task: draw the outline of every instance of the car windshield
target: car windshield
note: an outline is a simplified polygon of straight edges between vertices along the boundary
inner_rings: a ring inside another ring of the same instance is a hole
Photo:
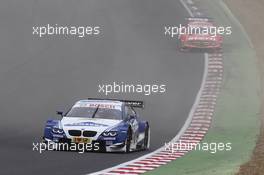
[[[89,118],[93,118],[108,119],[121,120],[122,118],[122,114],[121,110],[116,109],[102,108],[90,107],[74,107],[67,113],[66,117],[72,117]]]

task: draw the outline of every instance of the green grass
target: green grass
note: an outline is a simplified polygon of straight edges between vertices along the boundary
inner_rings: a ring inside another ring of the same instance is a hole
[[[217,102],[217,108],[213,119],[212,128],[210,129],[203,142],[209,143],[213,142],[220,143],[220,142],[225,143],[232,142],[232,151],[220,151],[214,154],[206,151],[192,151],[182,158],[179,159],[146,174],[153,175],[230,175],[235,173],[238,169],[240,165],[249,160],[251,153],[254,148],[259,130],[260,124],[259,116],[260,106],[260,99],[258,95],[259,89],[259,81],[255,53],[243,32],[235,22],[229,18],[229,13],[225,10],[224,14],[219,3],[219,0],[204,0],[204,3],[208,3],[207,6],[215,16],[214,17],[221,23],[227,25],[232,25],[233,29],[233,35],[226,38],[226,45],[224,57],[224,78],[222,90]]]

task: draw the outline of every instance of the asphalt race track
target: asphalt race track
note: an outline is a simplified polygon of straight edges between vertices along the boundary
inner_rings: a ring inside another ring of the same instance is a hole
[[[178,0],[165,0],[161,1],[147,0],[58,0],[1,0],[0,5],[0,94],[0,111],[1,167],[0,174],[18,174],[22,175],[35,174],[42,175],[46,174],[67,175],[89,173],[107,168],[138,157],[158,148],[175,136],[185,122],[201,83],[204,66],[203,54],[193,53],[180,53],[176,47],[176,40],[164,36],[164,25],[176,25],[182,22],[188,14]],[[141,94],[113,94],[107,97],[144,100],[146,104],[145,110],[141,112],[142,116],[150,122],[151,130],[151,150],[146,152],[137,152],[129,154],[97,153],[84,153],[51,151],[40,154],[32,149],[32,142],[40,141],[45,122],[49,118],[60,118],[54,114],[56,109],[67,104],[71,104],[75,101],[87,97],[105,97],[98,93],[98,84],[110,83],[114,81],[119,82],[150,84],[167,84],[166,94],[145,96]],[[32,26],[48,24],[75,25],[100,25],[102,33],[98,36],[82,38],[67,38],[61,37],[39,38],[32,35]]]

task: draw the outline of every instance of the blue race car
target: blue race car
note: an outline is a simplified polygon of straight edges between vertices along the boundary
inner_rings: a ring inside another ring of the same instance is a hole
[[[140,120],[134,108],[143,108],[144,106],[143,101],[133,101],[110,99],[98,99],[91,98],[83,100],[77,101],[69,111],[65,113],[57,110],[57,114],[62,116],[62,120],[48,120],[45,127],[43,139],[45,143],[53,143],[80,144],[91,145],[94,151],[115,152],[125,152],[127,153],[133,151],[149,149],[150,145],[150,127],[148,122]]]

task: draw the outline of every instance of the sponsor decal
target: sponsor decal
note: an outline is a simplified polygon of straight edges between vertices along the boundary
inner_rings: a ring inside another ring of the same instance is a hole
[[[83,101],[79,101],[81,102],[77,102],[73,107],[93,108],[97,108],[99,106],[100,109],[116,109],[121,110],[121,104],[107,103],[101,103],[89,102],[85,101],[85,102]]]
[[[106,127],[109,125],[102,124],[91,122],[81,122],[79,123],[74,123],[68,124],[64,124],[64,126],[85,126],[100,127]]]

